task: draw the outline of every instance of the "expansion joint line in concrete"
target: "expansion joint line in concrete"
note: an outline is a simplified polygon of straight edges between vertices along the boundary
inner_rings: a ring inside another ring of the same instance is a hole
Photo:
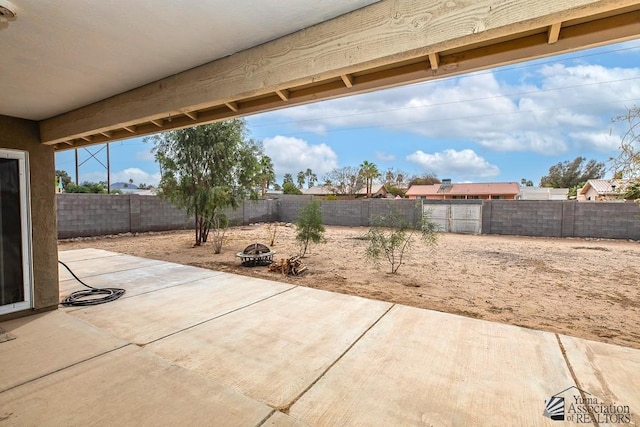
[[[254,427],[260,427],[264,425],[276,412],[276,411],[277,410],[273,409]]]
[[[105,275],[111,275],[116,273],[120,273],[130,271],[148,268],[154,266],[152,265],[150,266],[137,266],[129,268],[125,268],[118,270],[111,271],[103,273],[95,274],[91,274],[83,275],[82,279],[99,277]],[[73,278],[69,278],[71,279],[66,279],[63,281],[72,280],[76,280]],[[76,262],[78,261],[74,261],[72,262]]]
[[[192,283],[204,280],[215,279],[219,275],[223,273],[221,273],[216,275],[207,277],[203,277],[194,279],[179,283],[163,287],[162,288],[154,289],[129,296],[125,293],[121,299],[133,298],[152,293],[159,292],[176,287],[192,284]]]
[[[307,387],[286,406],[277,409],[285,414],[288,414],[291,407],[305,394],[326,375],[328,371],[332,369],[362,338],[376,325],[380,322],[381,319],[387,315],[387,313],[397,304],[392,304],[389,308],[382,313],[376,320],[359,335],[354,342],[349,345],[346,350],[342,353]]]
[[[0,390],[0,394],[22,386],[57,373],[92,360],[103,356],[126,347],[133,345],[131,343],[127,343],[122,345],[106,351],[71,364],[28,380],[10,387],[4,390]]]
[[[569,360],[559,335],[555,333],[556,338],[561,352],[575,385],[577,388],[584,402],[588,401],[587,400],[582,387]],[[591,408],[590,405],[586,405],[590,416],[594,426],[599,427],[596,417]]]
[[[295,285],[294,286],[266,297],[245,305],[232,310],[226,312],[211,318],[194,324],[177,331],[171,333],[148,342],[141,345],[142,348],[149,344],[159,341],[166,338],[201,325],[215,320],[227,315],[252,306],[264,301],[272,298],[282,294],[298,287],[299,286]]]

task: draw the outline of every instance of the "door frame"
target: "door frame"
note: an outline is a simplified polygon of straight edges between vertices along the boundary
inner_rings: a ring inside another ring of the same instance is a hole
[[[19,187],[20,193],[21,246],[24,293],[25,297],[23,301],[5,305],[0,307],[0,315],[33,308],[33,290],[32,245],[31,205],[30,188],[30,176],[29,169],[28,152],[23,151],[0,148],[0,158],[11,159],[18,160]]]

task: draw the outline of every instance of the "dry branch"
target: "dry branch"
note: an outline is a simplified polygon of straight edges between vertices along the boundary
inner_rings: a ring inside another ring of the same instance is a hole
[[[295,256],[288,259],[281,258],[279,262],[272,263],[269,267],[269,271],[276,272],[280,272],[284,275],[290,275],[297,276],[304,272],[307,268],[301,261],[299,256]]]

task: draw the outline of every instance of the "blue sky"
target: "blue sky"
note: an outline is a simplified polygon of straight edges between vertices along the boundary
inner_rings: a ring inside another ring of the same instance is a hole
[[[375,163],[381,171],[391,168],[413,175],[435,174],[440,178],[450,178],[455,182],[486,182],[532,180],[536,185],[551,165],[580,156],[605,161],[616,154],[624,127],[610,122],[611,118],[625,113],[627,107],[640,104],[640,40],[478,72],[457,78],[449,78],[250,116],[246,118],[252,138],[263,142],[266,154],[272,157],[279,183],[283,175],[310,168],[320,177],[336,167],[357,166],[365,160]],[[128,181],[156,185],[159,180],[159,169],[150,152],[152,145],[138,138],[111,143],[111,182]],[[106,181],[106,170],[82,148],[79,152],[80,166],[80,181]],[[56,153],[56,169],[64,169],[75,179],[74,151]],[[105,149],[95,156],[105,163]],[[87,147],[93,153],[104,146]]]

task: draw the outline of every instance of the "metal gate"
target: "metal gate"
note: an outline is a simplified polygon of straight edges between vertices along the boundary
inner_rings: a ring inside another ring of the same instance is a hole
[[[432,204],[423,201],[423,215],[429,215],[430,219],[437,224],[440,231],[456,233],[481,234],[482,214],[482,204],[448,204],[444,203]]]

